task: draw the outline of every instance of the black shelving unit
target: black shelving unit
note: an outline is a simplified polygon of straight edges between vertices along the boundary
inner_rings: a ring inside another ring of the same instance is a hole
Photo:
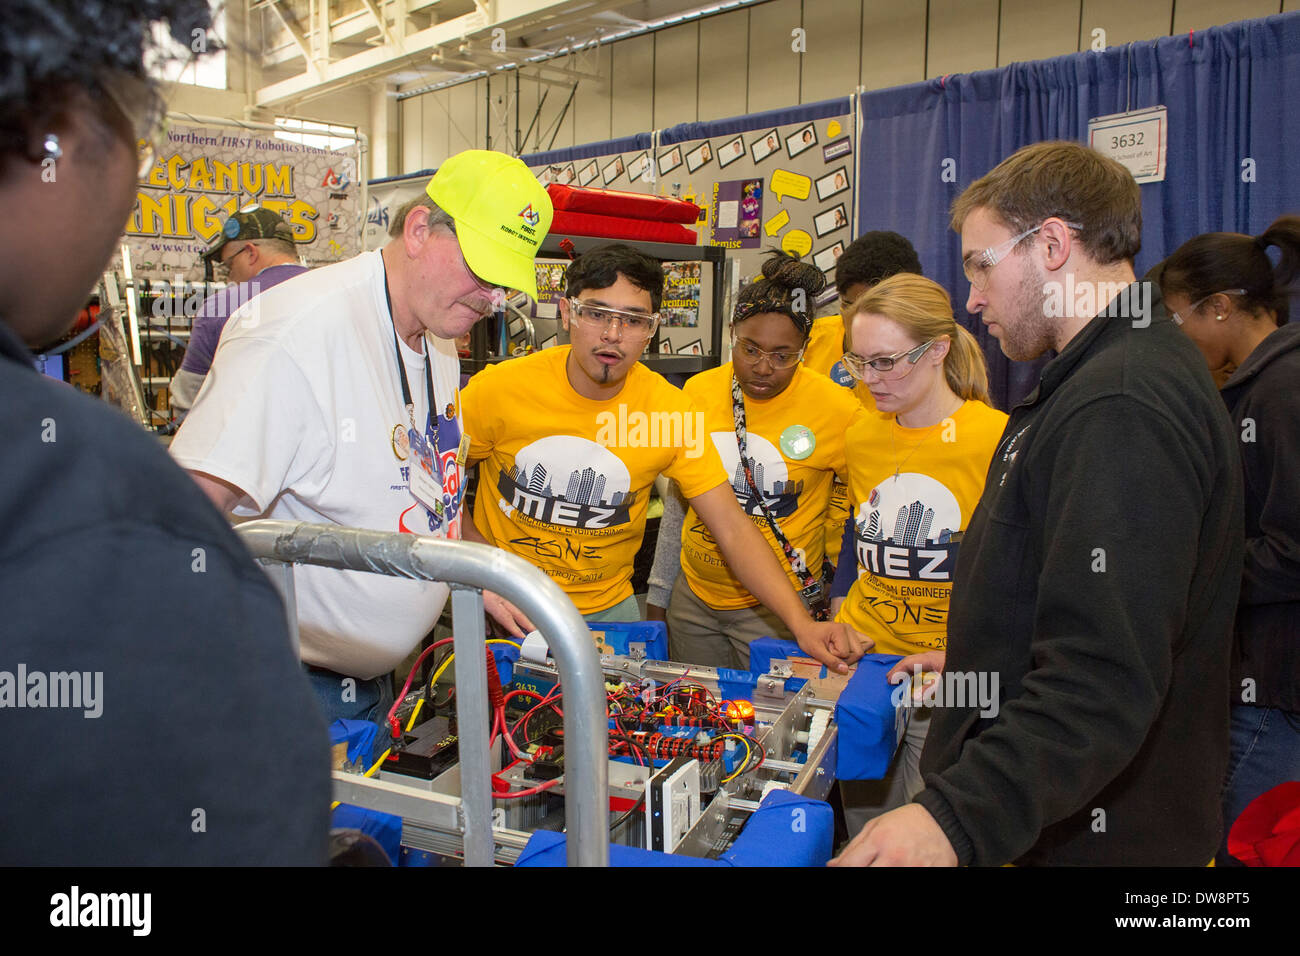
[[[560,244],[565,240],[572,242],[574,252],[579,255],[592,249],[615,241],[624,242],[659,260],[677,262],[698,261],[711,263],[713,276],[710,321],[710,355],[658,355],[660,330],[657,330],[641,363],[661,374],[688,376],[720,364],[726,295],[725,276],[726,249],[720,247],[628,240],[615,240],[599,237],[551,235],[546,238],[539,250],[537,259],[568,259]],[[472,373],[492,364],[506,360],[512,356],[495,356],[490,354],[490,336],[485,322],[475,324],[471,337],[471,357],[461,360],[462,370]]]

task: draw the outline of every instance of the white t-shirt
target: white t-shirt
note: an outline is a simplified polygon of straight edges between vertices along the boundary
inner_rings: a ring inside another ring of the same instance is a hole
[[[264,292],[233,313],[222,334],[212,367],[169,451],[183,468],[208,473],[248,493],[235,512],[241,515],[460,538],[459,492],[465,478],[454,462],[460,439],[459,364],[453,343],[426,333],[438,417],[438,446],[449,522],[417,502],[409,490],[410,467],[418,467],[406,437],[409,422],[402,396],[380,252],[375,251],[297,276]],[[435,624],[449,594],[446,584],[296,565],[295,584],[303,661],[366,679],[393,670]],[[424,430],[428,404],[423,355],[400,342],[417,423]]]

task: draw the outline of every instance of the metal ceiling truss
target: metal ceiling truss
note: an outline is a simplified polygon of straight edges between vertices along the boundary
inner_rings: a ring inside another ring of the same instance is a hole
[[[521,47],[503,48],[497,28],[517,37],[525,33],[557,31],[557,43],[565,39],[558,27],[592,17],[627,2],[622,0],[476,0],[474,10],[438,22],[439,9],[464,9],[464,2],[453,8],[453,0],[358,0],[358,8],[331,21],[329,0],[251,0],[249,10],[271,11],[288,40],[266,51],[262,65],[268,71],[296,60],[304,64],[301,73],[266,84],[253,95],[256,108],[279,107],[407,69],[427,70],[431,67],[447,71],[452,79],[526,65],[528,58],[552,56],[549,51]],[[558,82],[567,87],[575,81],[575,70],[533,64],[550,75],[544,82]],[[432,22],[425,28],[410,30],[415,13]],[[582,71],[590,79],[599,75]],[[306,6],[305,24],[300,12]]]

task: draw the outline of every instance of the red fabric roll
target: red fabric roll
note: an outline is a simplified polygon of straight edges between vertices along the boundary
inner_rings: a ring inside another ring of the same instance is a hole
[[[578,187],[552,183],[546,186],[556,212],[564,211],[670,223],[693,224],[698,221],[700,207],[692,203],[677,199],[638,193]]]
[[[678,223],[642,220],[622,217],[565,211],[556,209],[550,231],[551,235],[568,235],[630,240],[641,240],[689,245],[696,245],[698,238],[697,232]]]

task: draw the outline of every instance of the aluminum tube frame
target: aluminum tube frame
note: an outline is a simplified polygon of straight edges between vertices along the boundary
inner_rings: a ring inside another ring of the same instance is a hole
[[[608,866],[608,737],[604,680],[597,651],[582,617],[563,591],[543,573],[520,558],[499,549],[475,543],[399,533],[388,533],[334,526],[261,519],[240,524],[235,529],[254,558],[382,574],[391,576],[456,583],[496,592],[521,609],[546,638],[565,689],[564,717],[567,861],[570,866]],[[484,657],[480,691],[486,695]],[[459,606],[453,598],[454,616]]]
[[[491,773],[489,750],[489,723],[493,713],[488,701],[483,598],[481,590],[453,584],[451,594],[453,614],[457,696],[458,741],[464,837],[464,859],[467,866],[491,866],[493,862]]]

